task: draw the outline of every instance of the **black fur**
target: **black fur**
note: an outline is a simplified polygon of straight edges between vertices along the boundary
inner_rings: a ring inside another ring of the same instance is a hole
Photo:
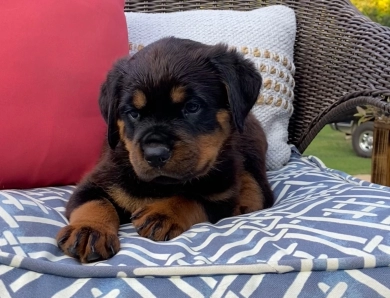
[[[72,218],[72,213],[87,202],[110,202],[114,207],[121,222],[135,221],[134,212],[137,219],[155,202],[167,201],[167,208],[172,208],[169,198],[181,198],[196,210],[181,210],[176,212],[188,213],[190,217],[193,212],[213,223],[223,218],[237,214],[237,210],[251,211],[272,206],[273,196],[266,177],[265,158],[267,143],[262,127],[249,112],[255,103],[261,86],[261,77],[253,64],[235,51],[222,44],[210,46],[189,40],[172,38],[160,40],[146,47],[132,57],[125,57],[115,64],[101,88],[99,103],[102,115],[107,123],[107,145],[99,164],[80,183],[68,204],[66,214],[68,218]],[[175,233],[169,232],[165,235],[156,236],[165,225],[170,212],[159,207],[159,213],[149,217],[137,228],[140,234],[152,222],[157,221],[148,237],[157,240],[166,240],[176,234],[181,223],[179,218],[173,218]],[[144,155],[145,150],[157,147],[169,152],[169,159],[162,161],[160,166],[151,166]],[[73,247],[69,230],[74,224],[71,219],[70,225],[59,233],[62,249],[66,252],[68,246]],[[256,195],[252,198],[241,191],[242,183],[248,183]],[[95,221],[86,214],[86,221]],[[136,94],[141,94],[138,99],[138,108],[136,102]],[[102,251],[101,256],[112,254]],[[182,231],[190,227],[182,226]],[[90,257],[80,258],[89,261]]]

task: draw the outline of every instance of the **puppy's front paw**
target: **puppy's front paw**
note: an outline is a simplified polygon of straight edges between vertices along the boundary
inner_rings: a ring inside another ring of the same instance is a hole
[[[185,231],[189,229],[190,226],[187,226],[184,222],[180,222],[179,218],[175,216],[172,212],[163,209],[158,207],[151,204],[137,210],[133,213],[132,218],[132,222],[135,227],[140,235],[155,241],[166,241],[172,239],[176,237]]]
[[[82,262],[85,263],[108,259],[114,255],[119,251],[120,245],[116,230],[110,227],[108,227],[99,223],[89,222],[85,222],[83,223],[78,223],[66,226],[60,230],[56,237],[58,246],[65,254],[78,259]]]

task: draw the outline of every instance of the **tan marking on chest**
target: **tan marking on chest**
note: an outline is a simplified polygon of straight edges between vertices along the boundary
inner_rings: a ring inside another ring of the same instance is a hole
[[[150,198],[149,199],[143,198],[144,199],[135,198],[128,194],[122,189],[118,187],[113,187],[108,190],[108,193],[111,197],[119,206],[123,208],[127,211],[131,213],[132,213],[136,210],[143,207],[152,202],[153,202],[154,199]]]

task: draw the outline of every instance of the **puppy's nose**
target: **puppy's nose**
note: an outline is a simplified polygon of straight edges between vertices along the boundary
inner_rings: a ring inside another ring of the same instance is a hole
[[[162,145],[158,144],[148,144],[143,147],[144,154],[144,158],[148,163],[151,166],[157,168],[164,166],[171,156],[171,152],[170,149]]]

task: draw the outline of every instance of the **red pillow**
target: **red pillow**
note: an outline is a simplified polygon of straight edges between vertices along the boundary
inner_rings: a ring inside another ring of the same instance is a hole
[[[68,0],[64,1],[52,0],[0,0],[0,18],[1,22],[0,41],[0,188],[24,188],[71,184],[75,183],[98,161],[105,134],[105,125],[98,107],[99,88],[108,70],[117,58],[128,54],[127,28],[123,10],[124,0]]]

